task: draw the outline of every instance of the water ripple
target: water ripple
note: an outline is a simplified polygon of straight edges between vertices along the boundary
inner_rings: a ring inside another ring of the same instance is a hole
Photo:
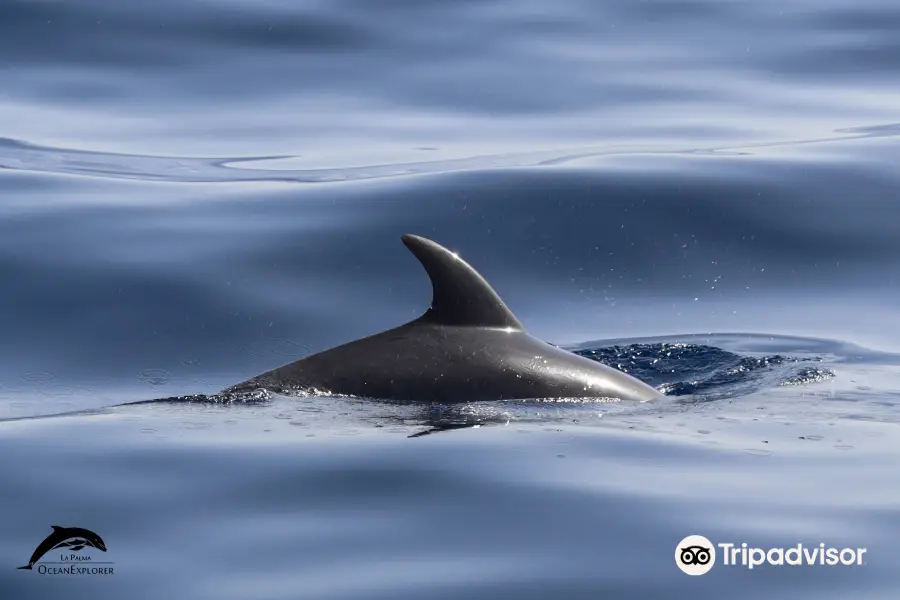
[[[506,154],[476,156],[455,159],[319,169],[291,169],[283,167],[283,162],[303,158],[293,155],[197,158],[110,153],[35,145],[21,140],[0,137],[0,169],[123,179],[188,183],[265,182],[320,183],[360,180],[473,170],[525,167],[559,166],[595,158],[636,155],[688,155],[693,154],[748,155],[765,149],[895,136],[900,135],[900,123],[839,129],[840,136],[739,145],[731,147],[681,148],[660,149],[655,147],[620,149],[614,147],[575,148]]]

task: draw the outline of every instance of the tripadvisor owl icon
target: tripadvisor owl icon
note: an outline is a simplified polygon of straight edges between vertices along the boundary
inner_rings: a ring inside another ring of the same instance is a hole
[[[38,544],[26,565],[18,567],[18,569],[35,571],[43,575],[114,575],[113,562],[94,560],[99,557],[91,549],[106,553],[107,547],[103,539],[93,531],[77,527],[62,527],[54,525],[50,534]]]
[[[706,537],[698,535],[690,535],[682,540],[676,547],[675,554],[675,563],[681,571],[689,575],[703,575],[710,571],[715,564],[716,558],[715,545]]]

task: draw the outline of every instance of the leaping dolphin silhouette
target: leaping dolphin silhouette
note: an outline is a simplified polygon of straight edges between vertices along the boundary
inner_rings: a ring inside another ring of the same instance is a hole
[[[88,529],[74,527],[67,528],[52,525],[53,532],[42,541],[34,551],[27,565],[17,568],[31,570],[36,562],[53,548],[68,547],[76,551],[88,545],[104,552],[108,551],[101,537]],[[77,539],[77,543],[69,543],[72,539]]]
[[[410,402],[425,401],[445,403],[517,399],[596,398],[647,401],[664,397],[657,390],[629,375],[532,337],[481,275],[461,258],[435,242],[419,236],[407,234],[401,240],[423,265],[432,282],[433,296],[430,308],[420,317],[399,327],[342,345],[270,371],[224,390],[225,394],[250,392],[263,389],[278,393],[315,390],[331,394]]]

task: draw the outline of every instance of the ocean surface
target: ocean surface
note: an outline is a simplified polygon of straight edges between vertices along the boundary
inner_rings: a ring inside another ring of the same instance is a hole
[[[894,0],[193,0],[0,0],[0,598],[392,599],[896,599],[900,581],[900,80],[900,4]],[[636,375],[666,393],[666,400],[647,404],[532,401],[399,405],[357,398],[275,396],[258,402],[123,403],[214,392],[276,366],[410,320],[430,303],[429,279],[398,237],[422,234],[458,252],[485,276],[533,335]],[[739,548],[866,548],[859,565],[728,565],[721,545],[709,574],[689,577],[676,566],[676,549],[689,534]],[[87,528],[108,548],[54,549],[32,571],[21,569],[52,526]],[[93,574],[51,574],[73,555]]]

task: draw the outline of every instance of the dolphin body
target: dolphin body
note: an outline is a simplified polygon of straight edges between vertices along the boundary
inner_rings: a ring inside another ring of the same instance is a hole
[[[85,546],[90,546],[105,552],[107,551],[106,545],[100,536],[89,530],[75,527],[67,528],[52,525],[53,532],[42,541],[34,551],[27,565],[17,568],[22,569],[31,570],[36,562],[48,552],[54,548],[63,547],[69,547],[79,550]],[[67,543],[67,541],[77,537],[78,543]]]
[[[433,298],[430,308],[420,317],[399,327],[342,345],[270,371],[224,390],[224,394],[241,394],[263,389],[278,393],[306,391],[398,401],[451,403],[517,399],[596,398],[647,401],[664,397],[657,390],[629,375],[532,337],[481,275],[458,256],[435,242],[419,236],[407,234],[401,240],[423,265],[432,282]]]

